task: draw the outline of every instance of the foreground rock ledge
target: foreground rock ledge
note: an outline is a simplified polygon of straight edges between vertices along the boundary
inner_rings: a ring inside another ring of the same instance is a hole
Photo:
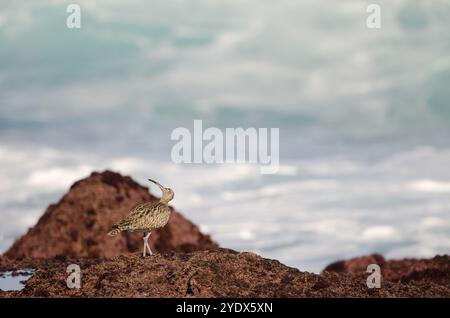
[[[324,272],[320,275],[300,271],[286,266],[275,260],[265,259],[252,253],[240,253],[227,249],[208,250],[184,254],[158,254],[144,259],[138,254],[125,255],[110,259],[70,259],[66,258],[13,260],[0,257],[0,271],[24,268],[33,268],[37,270],[26,283],[25,289],[18,292],[0,292],[0,297],[450,297],[450,287],[423,280],[417,281],[411,280],[406,283],[385,281],[380,289],[368,289],[366,285],[366,274]],[[82,289],[67,289],[66,284],[66,266],[73,263],[78,264],[82,272]]]

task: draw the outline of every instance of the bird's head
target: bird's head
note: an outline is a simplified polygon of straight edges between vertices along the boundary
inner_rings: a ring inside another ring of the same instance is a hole
[[[162,185],[155,181],[151,179],[147,179],[157,185],[161,190],[162,192],[162,196],[160,202],[165,203],[167,203],[171,201],[174,197],[174,193],[172,189],[163,187]]]

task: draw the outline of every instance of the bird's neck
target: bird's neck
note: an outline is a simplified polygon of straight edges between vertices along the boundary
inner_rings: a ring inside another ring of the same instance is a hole
[[[171,200],[170,198],[166,198],[162,197],[159,202],[163,204],[168,204]]]

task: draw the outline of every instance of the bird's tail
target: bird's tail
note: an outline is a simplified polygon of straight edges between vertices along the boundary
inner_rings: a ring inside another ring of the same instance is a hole
[[[113,227],[113,228],[108,234],[108,236],[115,236],[119,234],[122,230],[117,227]]]

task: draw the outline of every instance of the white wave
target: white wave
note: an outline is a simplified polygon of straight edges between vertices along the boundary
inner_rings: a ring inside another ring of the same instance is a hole
[[[422,180],[417,180],[409,183],[408,186],[409,187],[413,190],[421,192],[430,192],[443,193],[450,192],[450,182],[445,182],[434,180],[429,180],[426,179]]]
[[[363,231],[361,236],[362,240],[371,241],[387,241],[391,242],[397,240],[399,235],[399,234],[396,229],[392,226],[386,225],[381,225],[379,226],[372,226],[367,228]]]
[[[58,167],[33,171],[31,173],[25,181],[28,186],[36,188],[40,188],[42,190],[52,191],[57,190],[63,191],[69,188],[72,183],[76,180],[86,177],[93,171],[93,167],[88,165],[80,165],[78,166],[73,166],[66,168]]]

